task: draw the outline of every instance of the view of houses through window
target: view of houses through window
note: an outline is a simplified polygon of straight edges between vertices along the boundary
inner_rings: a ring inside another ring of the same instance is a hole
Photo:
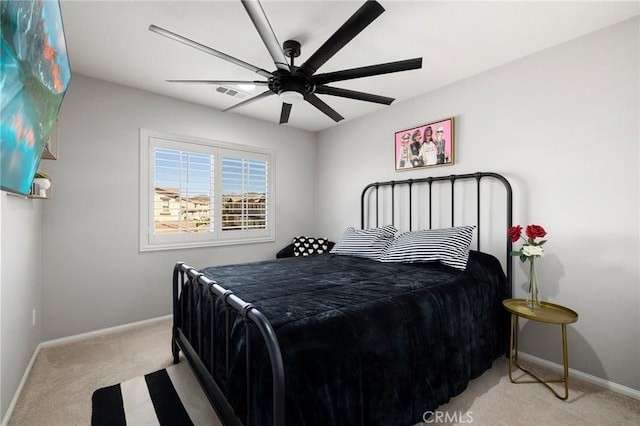
[[[164,234],[199,233],[214,232],[216,228],[216,217],[220,219],[219,229],[226,231],[257,229],[265,229],[267,225],[267,162],[234,157],[221,156],[221,174],[216,187],[215,159],[213,154],[154,147],[154,231],[155,235]],[[220,203],[216,203],[217,193],[220,197]],[[217,204],[221,212],[216,214]]]
[[[249,160],[238,158],[222,157],[222,207],[221,211],[222,217],[221,227],[222,231],[249,229],[265,229],[267,221],[266,210],[267,165],[264,161]]]

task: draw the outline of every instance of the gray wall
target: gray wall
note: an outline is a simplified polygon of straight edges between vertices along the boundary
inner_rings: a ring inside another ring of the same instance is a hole
[[[542,300],[565,304],[580,314],[577,324],[569,326],[570,366],[580,371],[636,389],[640,389],[640,332],[639,139],[639,19],[634,19],[541,52],[323,132],[318,135],[318,231],[336,239],[347,226],[359,224],[359,194],[365,184],[374,181],[481,171],[496,171],[507,176],[514,187],[515,206],[514,221],[524,225],[536,222],[548,230],[547,256],[537,263]],[[394,172],[393,136],[395,131],[452,116],[456,117],[456,165],[406,172]],[[541,324],[528,323],[524,326],[523,349],[527,353],[561,363],[560,331]],[[523,297],[526,278],[524,266],[516,262],[515,295]],[[426,56],[426,66],[440,60]]]
[[[41,281],[42,243],[41,230],[43,205],[49,201],[26,199],[22,197],[7,196],[5,192],[1,192],[0,210],[1,240],[0,277],[1,295],[0,304],[0,419],[4,416],[27,366],[37,346],[41,340],[40,326],[41,298]],[[32,310],[36,309],[36,324],[32,325]]]
[[[311,133],[227,113],[75,74],[60,112],[60,159],[46,165],[53,182],[53,198],[43,211],[43,340],[56,338],[165,315],[171,313],[171,292],[170,279],[174,262],[185,261],[195,267],[274,258],[276,252],[288,243],[295,234],[311,232],[314,227],[315,164],[298,162],[296,158],[315,158],[315,136]],[[138,253],[139,128],[270,148],[275,151],[276,241],[272,243]]]

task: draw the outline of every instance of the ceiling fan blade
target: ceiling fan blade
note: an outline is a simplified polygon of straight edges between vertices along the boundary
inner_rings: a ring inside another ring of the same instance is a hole
[[[230,111],[231,110],[248,104],[263,98],[274,94],[271,90],[268,90],[260,94],[233,105],[227,108],[222,110],[224,112]]]
[[[186,80],[174,79],[169,80],[165,80],[168,82],[175,83],[202,83],[207,84],[230,85],[240,85],[244,84],[249,85],[264,86],[268,85],[268,82],[262,81],[249,81],[227,80],[196,80],[192,79]]]
[[[255,72],[264,77],[271,77],[272,73],[226,54],[194,41],[165,29],[154,25],[150,25],[149,30],[158,34],[174,40],[184,44],[232,63]]]
[[[396,99],[387,97],[356,91],[340,88],[325,86],[317,86],[314,93],[324,94],[359,100],[389,105]]]
[[[362,5],[314,54],[297,70],[307,76],[313,75],[319,68],[363,30],[381,14],[384,12],[384,9],[378,2],[369,0]]]
[[[336,123],[344,119],[342,116],[330,107],[324,102],[312,93],[308,93],[304,95],[305,100],[306,100],[318,109],[334,120]]]
[[[281,70],[290,71],[290,69],[280,43],[279,43],[262,7],[258,0],[242,0],[242,3],[271,56],[277,68]]]
[[[420,69],[422,66],[422,58],[416,58],[405,60],[369,66],[360,67],[351,69],[315,75],[314,80],[318,85],[345,80],[398,72],[416,69]]]
[[[292,104],[287,103],[283,103],[282,106],[281,114],[279,124],[284,124],[288,123],[292,106]]]

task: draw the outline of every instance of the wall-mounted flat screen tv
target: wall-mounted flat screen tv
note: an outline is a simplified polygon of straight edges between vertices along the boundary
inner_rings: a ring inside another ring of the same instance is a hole
[[[36,172],[45,146],[55,125],[57,115],[71,77],[60,7],[58,0],[10,1],[3,0],[0,7],[1,27],[0,79],[0,189],[27,196]]]

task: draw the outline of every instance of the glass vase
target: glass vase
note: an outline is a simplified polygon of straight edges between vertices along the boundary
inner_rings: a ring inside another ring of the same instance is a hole
[[[527,294],[526,303],[529,308],[534,309],[538,309],[540,306],[539,294],[535,263],[535,259],[532,258],[530,261],[529,284],[529,289]]]

